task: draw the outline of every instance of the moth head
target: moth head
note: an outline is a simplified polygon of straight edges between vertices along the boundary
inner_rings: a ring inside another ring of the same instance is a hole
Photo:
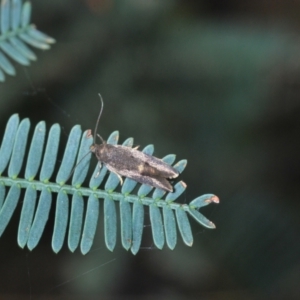
[[[90,147],[90,152],[95,153],[96,149],[96,144],[92,144]]]
[[[99,145],[100,144],[92,144],[89,149],[91,150],[89,151],[93,153],[101,151],[106,148],[106,144],[107,145],[105,141],[103,141],[105,142]]]
[[[100,158],[106,155],[105,154],[107,153],[107,144],[105,143],[101,144],[94,144],[90,146],[90,152],[94,153],[98,159],[102,159]]]

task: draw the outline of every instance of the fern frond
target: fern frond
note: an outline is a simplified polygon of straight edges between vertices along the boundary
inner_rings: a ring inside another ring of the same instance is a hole
[[[36,56],[26,44],[44,50],[50,49],[50,44],[55,43],[54,39],[37,30],[33,24],[29,24],[31,15],[31,3],[27,1],[22,5],[22,0],[1,0],[0,25],[1,29],[0,42],[0,81],[5,82],[5,73],[9,75],[15,75],[16,72],[14,67],[4,54],[5,54],[21,65],[29,66],[31,60],[36,60]]]
[[[112,173],[106,176],[107,170],[104,165],[98,177],[94,175],[98,173],[98,164],[90,179],[88,188],[81,186],[87,175],[92,154],[86,155],[93,140],[88,131],[83,133],[79,125],[74,126],[69,136],[64,155],[54,182],[50,180],[53,175],[57,154],[60,136],[60,125],[54,124],[50,129],[44,151],[46,135],[46,127],[43,121],[37,124],[30,144],[28,156],[24,157],[30,126],[29,120],[25,119],[20,122],[17,113],[8,120],[0,151],[0,237],[9,222],[18,203],[22,189],[26,189],[20,217],[17,242],[21,248],[26,246],[31,250],[36,247],[39,242],[48,219],[52,202],[53,194],[57,194],[54,227],[52,239],[52,249],[56,252],[61,250],[67,234],[69,249],[73,252],[80,246],[81,251],[84,255],[91,249],[96,231],[99,217],[100,205],[103,201],[104,229],[105,244],[111,252],[115,248],[117,240],[117,205],[120,212],[120,231],[122,246],[134,254],[139,251],[143,235],[145,207],[149,207],[150,219],[154,244],[161,250],[164,246],[165,242],[170,249],[174,249],[177,242],[177,235],[176,222],[184,243],[190,247],[194,242],[188,215],[207,228],[215,228],[214,224],[203,216],[198,210],[212,202],[219,203],[218,197],[212,194],[207,194],[195,199],[188,204],[182,204],[174,202],[186,189],[185,183],[181,181],[175,184],[173,194],[145,185],[140,185],[136,194],[131,193],[139,184],[132,179],[126,178],[121,188],[117,188],[120,183],[118,177]],[[106,141],[111,144],[118,144],[119,133],[115,130]],[[187,160],[181,160],[172,166],[181,173],[187,164]],[[175,160],[175,155],[170,154],[161,159],[171,165]],[[73,173],[71,185],[66,183],[74,166],[84,157]],[[148,145],[142,151],[151,155],[154,150],[153,145]],[[26,163],[24,178],[19,177],[21,166]],[[133,139],[129,138],[122,144],[131,147],[133,144]],[[8,176],[3,176],[3,172],[8,167]],[[10,187],[7,195],[5,187]],[[86,196],[88,200],[86,205],[84,200]],[[100,184],[105,189],[99,189]],[[39,170],[39,179],[36,179]]]

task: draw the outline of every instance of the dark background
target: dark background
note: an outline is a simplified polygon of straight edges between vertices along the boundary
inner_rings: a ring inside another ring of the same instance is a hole
[[[130,136],[134,137],[136,145],[156,144],[156,156],[161,157],[169,153],[176,153],[178,159],[186,158],[189,164],[181,177],[188,185],[186,193],[180,198],[180,202],[189,202],[201,194],[212,193],[220,196],[220,205],[211,205],[201,211],[216,224],[217,230],[206,230],[191,220],[194,236],[194,246],[188,249],[180,240],[175,250],[157,250],[152,246],[151,229],[148,225],[144,231],[143,247],[136,257],[122,249],[120,239],[114,252],[110,253],[103,243],[103,223],[101,218],[92,251],[84,257],[78,250],[73,254],[65,246],[59,254],[54,254],[51,248],[52,219],[38,247],[31,252],[19,248],[16,239],[21,202],[11,222],[0,240],[0,299],[130,299],[134,298],[177,299],[189,298],[209,299],[299,299],[300,295],[300,201],[299,193],[300,171],[300,38],[300,2],[288,0],[240,1],[126,0],[34,1],[32,21],[42,31],[55,38],[57,43],[48,51],[33,50],[39,59],[26,69],[16,64],[17,75],[6,79],[0,86],[0,125],[2,137],[7,119],[14,113],[30,118],[32,126],[45,119],[48,128],[56,122],[63,127],[62,150],[72,125],[81,124],[83,130],[93,129],[100,106],[97,94],[101,92],[106,106],[98,130],[105,139],[113,130],[120,130],[121,141]]]

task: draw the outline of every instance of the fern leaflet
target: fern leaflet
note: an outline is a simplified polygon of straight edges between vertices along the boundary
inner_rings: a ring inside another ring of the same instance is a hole
[[[215,228],[214,224],[203,216],[198,209],[213,202],[218,204],[219,198],[212,194],[206,194],[195,199],[188,204],[182,204],[174,202],[184,191],[186,187],[185,183],[181,181],[175,184],[173,193],[167,193],[159,189],[154,189],[147,185],[140,185],[132,179],[126,178],[118,191],[119,179],[115,174],[111,173],[106,177],[107,170],[104,165],[101,170],[99,176],[95,176],[98,172],[98,164],[90,179],[88,188],[82,185],[87,176],[91,157],[91,153],[87,154],[93,141],[89,131],[83,133],[79,125],[74,126],[71,130],[65,150],[64,155],[54,182],[50,181],[53,174],[58,150],[60,135],[60,125],[54,124],[50,129],[45,147],[46,133],[45,121],[40,122],[36,125],[26,161],[25,174],[24,178],[19,177],[20,171],[25,159],[25,153],[30,125],[29,119],[25,119],[20,122],[17,113],[8,120],[0,151],[0,237],[8,224],[19,201],[21,189],[26,189],[20,217],[17,241],[20,247],[27,247],[31,250],[36,247],[39,242],[48,219],[54,193],[57,192],[54,229],[52,239],[52,249],[56,252],[60,251],[67,235],[69,250],[74,251],[80,246],[81,251],[84,255],[91,249],[98,224],[100,205],[103,201],[105,243],[110,252],[115,248],[117,240],[117,206],[120,212],[120,230],[122,246],[134,254],[139,251],[142,239],[145,207],[149,206],[150,219],[154,244],[161,250],[165,244],[171,249],[175,248],[177,241],[176,222],[185,245],[192,246],[193,238],[188,215],[207,228]],[[117,145],[119,134],[116,130],[110,136],[106,142]],[[187,164],[186,160],[181,160],[172,166],[181,173]],[[171,165],[175,160],[175,155],[170,154],[161,159]],[[72,176],[72,184],[65,184],[73,168],[81,159]],[[152,154],[154,150],[153,145],[147,145],[142,152]],[[133,146],[133,139],[129,138],[122,144],[129,147]],[[7,176],[3,176],[4,170],[8,167]],[[137,194],[131,192],[138,187]],[[86,196],[88,200],[85,206],[84,200]],[[9,187],[7,195],[5,187]],[[100,184],[105,189],[99,189]],[[36,179],[39,170],[39,179]]]
[[[22,0],[1,0],[0,25],[1,32],[0,39],[0,81],[5,82],[5,73],[9,75],[15,75],[16,71],[14,67],[4,54],[4,53],[11,58],[22,65],[27,66],[29,65],[31,60],[36,60],[36,56],[26,44],[44,50],[50,49],[50,44],[55,43],[54,39],[37,30],[33,24],[29,24],[31,15],[31,3],[27,1],[22,5]]]

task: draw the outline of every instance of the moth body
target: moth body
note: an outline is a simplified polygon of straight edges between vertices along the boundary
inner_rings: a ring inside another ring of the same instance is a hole
[[[120,145],[112,145],[105,142],[101,144],[94,144],[90,147],[90,151],[94,153],[99,162],[104,163],[108,170],[120,176],[124,176],[132,179],[140,183],[149,185],[170,192],[174,190],[168,179],[173,179],[179,176],[179,172],[171,166],[167,164],[160,159],[144,153],[136,149]]]
[[[99,168],[103,162],[108,170],[114,173],[118,176],[122,185],[122,176],[130,178],[140,183],[149,185],[169,192],[173,192],[173,188],[168,179],[178,178],[179,172],[171,166],[167,164],[160,159],[144,153],[134,148],[118,145],[107,144],[97,132],[98,126],[103,109],[103,100],[100,94],[101,108],[97,120],[93,137],[93,143],[90,147],[90,151],[94,153],[99,162]],[[96,144],[96,135],[102,140],[102,144]]]

